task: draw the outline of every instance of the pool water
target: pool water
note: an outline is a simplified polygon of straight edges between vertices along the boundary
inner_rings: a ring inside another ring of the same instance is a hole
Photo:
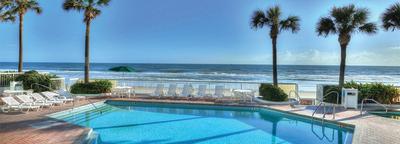
[[[400,111],[387,111],[389,112],[381,111],[373,111],[369,112],[369,113],[380,116],[393,119],[400,120]]]
[[[346,144],[352,142],[353,128],[349,127],[341,127],[337,125],[326,122],[322,123],[318,120],[311,120],[311,119],[262,108],[246,107],[235,107],[204,105],[182,104],[149,103],[138,102],[108,101],[96,104],[97,110],[89,107],[74,109],[74,112],[69,111],[56,113],[48,116],[82,126],[91,128],[99,134],[98,143],[103,144],[184,144],[188,143],[209,144],[262,144],[266,143],[287,144],[291,143],[312,144]]]

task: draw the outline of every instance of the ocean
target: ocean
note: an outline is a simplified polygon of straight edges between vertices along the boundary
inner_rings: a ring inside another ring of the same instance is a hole
[[[122,78],[134,81],[167,81],[171,80],[182,81],[200,81],[223,82],[264,82],[268,83],[272,81],[272,67],[269,65],[239,65],[217,64],[143,64],[121,63],[91,63],[91,78]],[[278,81],[281,83],[298,83],[300,91],[316,91],[316,84],[338,84],[339,66],[302,65],[278,65]],[[353,81],[365,83],[370,82],[380,82],[400,86],[400,67],[378,66],[347,66],[346,73],[346,81]],[[24,63],[24,70],[36,70],[44,72],[49,72],[65,78],[83,78],[83,63]],[[108,71],[108,69],[117,66],[132,66],[136,71],[132,73],[121,73]],[[0,71],[13,70],[17,70],[17,63],[7,62],[0,62]]]

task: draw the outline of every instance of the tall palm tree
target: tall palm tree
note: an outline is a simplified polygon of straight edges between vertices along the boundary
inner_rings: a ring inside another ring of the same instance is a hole
[[[300,28],[299,21],[300,21],[299,17],[295,16],[290,16],[287,18],[282,20],[281,17],[281,11],[279,7],[275,6],[268,9],[264,12],[265,11],[259,10],[255,11],[251,19],[251,27],[254,29],[260,29],[264,27],[269,27],[270,30],[269,35],[272,40],[272,45],[273,67],[273,83],[276,87],[278,85],[277,74],[277,39],[280,32],[284,30],[291,30],[293,34],[300,30]]]
[[[393,31],[397,29],[400,30],[400,3],[397,3],[386,9],[387,10],[383,13],[382,18],[383,28],[386,30],[391,30]]]
[[[1,16],[0,16],[2,20],[11,21],[15,20],[16,17],[20,18],[19,19],[19,57],[18,72],[22,72],[23,66],[23,28],[24,16],[29,10],[36,12],[37,14],[41,14],[42,10],[39,4],[36,0],[2,0],[0,6],[1,4],[0,12]]]
[[[375,23],[367,22],[369,15],[368,9],[364,8],[356,8],[352,3],[351,5],[340,7],[334,7],[331,11],[329,16],[323,17],[320,18],[317,24],[316,31],[318,34],[318,36],[322,36],[326,37],[330,34],[338,34],[338,39],[341,49],[340,75],[339,76],[339,88],[343,88],[344,80],[346,61],[346,53],[347,47],[351,39],[352,34],[359,32],[369,34],[373,34],[377,32],[377,27]]]
[[[63,8],[68,11],[71,10],[84,11],[84,22],[86,25],[85,46],[85,78],[84,82],[87,83],[89,82],[89,49],[90,31],[90,27],[91,21],[101,14],[100,8],[103,7],[108,6],[110,0],[65,0],[64,5],[63,3]]]

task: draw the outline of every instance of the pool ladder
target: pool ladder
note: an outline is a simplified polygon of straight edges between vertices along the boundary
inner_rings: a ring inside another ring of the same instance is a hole
[[[336,104],[330,103],[327,104],[331,104],[333,107],[333,112],[332,110],[333,116],[332,120],[333,119],[335,119],[336,111],[336,106],[338,105],[339,101],[339,93],[336,91],[332,91],[328,93],[323,96],[322,100],[318,105],[317,107],[312,114],[313,121],[315,117],[314,118],[315,113],[319,110],[319,108],[323,107],[323,115],[322,120],[324,120],[326,115],[326,106],[327,102],[324,102],[324,99],[331,94],[334,94],[332,93],[336,94],[337,99]]]
[[[360,113],[361,117],[363,115],[362,111],[363,113],[364,102],[367,101],[371,101],[375,103],[384,108],[386,113],[388,112],[388,110],[387,106],[384,105],[380,103],[373,99],[371,99],[365,98],[367,99],[363,99],[361,103]]]

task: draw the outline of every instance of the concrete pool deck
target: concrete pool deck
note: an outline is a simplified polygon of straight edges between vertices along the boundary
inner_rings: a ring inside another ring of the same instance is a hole
[[[0,113],[0,144],[11,144],[50,143],[61,143],[65,144],[76,143],[80,143],[84,138],[90,129],[50,119],[45,115],[52,113],[72,108],[72,104],[67,104],[62,106],[56,106],[53,110],[45,109],[39,112],[33,111],[25,114],[17,113]],[[337,113],[335,121],[347,124],[354,125],[355,129],[353,137],[353,144],[396,144],[400,143],[400,121],[367,114],[360,116],[358,110],[348,110],[346,111]],[[287,105],[276,105],[272,106],[260,106],[282,111],[284,111],[305,116],[311,116],[313,111],[307,110],[303,107],[293,108]],[[143,99],[126,99],[112,98],[115,100],[153,102],[176,103],[210,104],[215,104],[214,102],[206,101],[171,100]],[[82,101],[75,104],[78,106],[88,104],[88,101]],[[332,115],[327,115],[325,120],[332,120]],[[92,102],[106,100],[104,99],[97,99]],[[316,117],[321,118],[322,114],[317,114]]]

